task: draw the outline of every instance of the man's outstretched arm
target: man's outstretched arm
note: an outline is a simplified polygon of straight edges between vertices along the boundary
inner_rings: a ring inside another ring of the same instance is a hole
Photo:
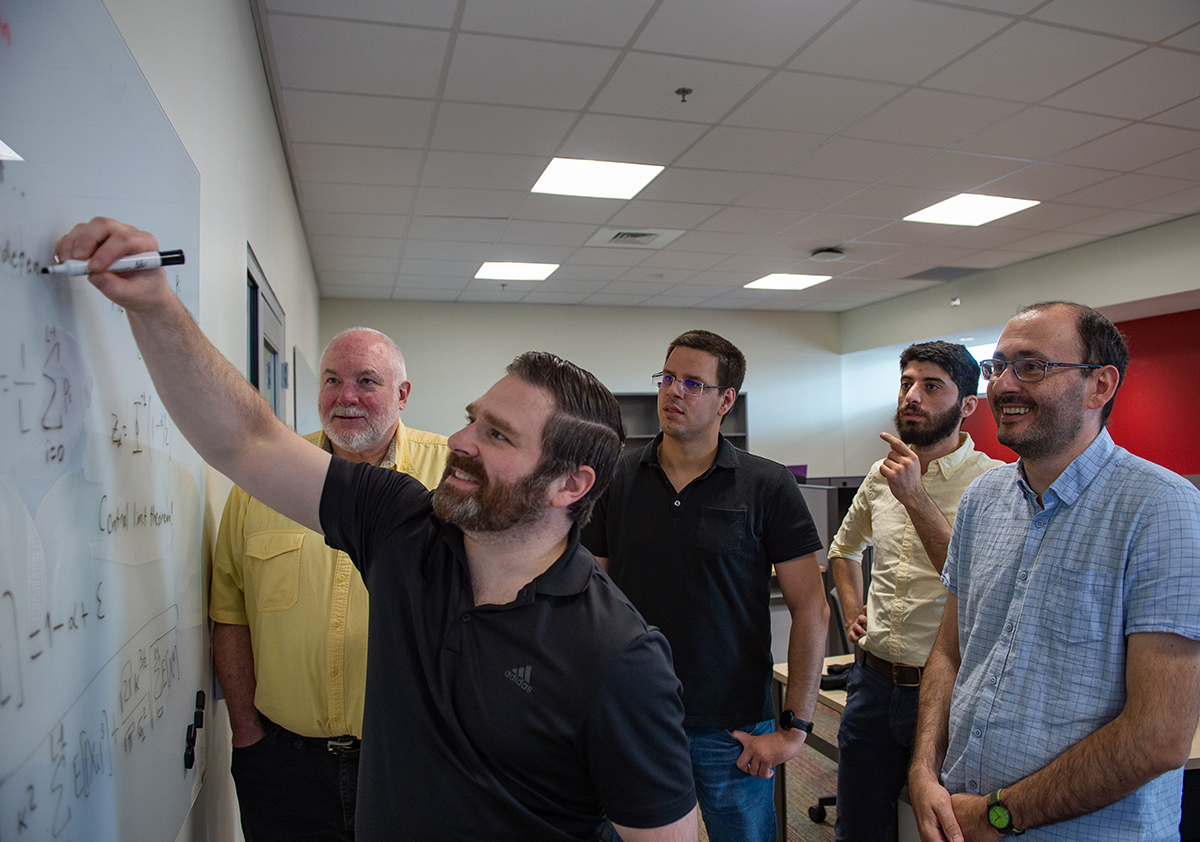
[[[325,451],[312,446],[276,419],[265,402],[239,372],[211,344],[170,289],[163,269],[117,275],[103,271],[117,259],[126,255],[159,249],[154,235],[109,219],[99,218],[75,226],[55,247],[57,259],[89,260],[90,282],[112,301],[126,310],[133,334],[162,402],[185,437],[206,461],[270,507],[319,532],[319,502],[330,457]]]

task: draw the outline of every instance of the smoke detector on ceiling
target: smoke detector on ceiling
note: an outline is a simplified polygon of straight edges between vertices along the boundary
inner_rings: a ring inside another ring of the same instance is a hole
[[[834,262],[842,260],[845,256],[845,252],[841,248],[833,247],[817,249],[811,252],[809,259],[819,262]]]

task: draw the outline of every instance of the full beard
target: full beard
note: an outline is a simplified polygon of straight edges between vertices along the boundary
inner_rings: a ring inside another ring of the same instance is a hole
[[[912,447],[928,447],[944,439],[956,431],[961,419],[961,404],[948,410],[936,417],[921,410],[925,416],[925,420],[919,424],[903,417],[903,413],[910,408],[906,407],[899,407],[894,417],[894,424],[902,442]]]
[[[358,417],[365,418],[367,422],[363,429],[355,432],[337,430],[334,425],[334,414],[323,419],[323,429],[328,439],[341,450],[357,453],[377,447],[392,423],[380,424],[378,420],[371,418],[366,412],[359,414],[342,410],[339,417]]]
[[[515,527],[536,523],[542,519],[546,510],[546,491],[552,478],[536,468],[522,479],[512,483],[503,483],[489,479],[483,466],[475,460],[452,453],[447,460],[447,467],[442,481],[433,493],[433,511],[441,520],[455,525],[467,532],[501,532]],[[448,485],[445,480],[456,468],[469,475],[479,484],[473,491],[467,491]]]

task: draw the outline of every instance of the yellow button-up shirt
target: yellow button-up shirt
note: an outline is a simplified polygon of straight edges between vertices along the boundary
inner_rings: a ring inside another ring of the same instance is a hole
[[[948,594],[927,554],[903,505],[895,498],[879,469],[883,460],[874,464],[855,496],[851,506],[828,551],[829,557],[840,557],[861,563],[866,545],[874,548],[866,608],[867,631],[858,644],[875,655],[893,663],[923,666],[935,640]],[[924,488],[951,525],[966,487],[978,476],[1002,463],[975,449],[969,434],[961,433],[959,448],[929,464],[922,478]]]
[[[209,615],[215,622],[250,626],[256,682],[255,706],[263,715],[292,732],[311,737],[361,736],[367,654],[368,594],[360,574],[346,554],[328,547],[322,536],[275,512],[235,486],[229,495],[220,526],[214,557]],[[394,442],[381,466],[407,472],[431,489],[440,481],[449,449],[445,436],[405,428],[401,421]],[[318,432],[305,437],[318,446],[326,447],[325,433]]]

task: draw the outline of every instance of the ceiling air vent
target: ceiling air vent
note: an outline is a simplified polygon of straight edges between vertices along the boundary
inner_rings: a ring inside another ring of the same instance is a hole
[[[602,228],[584,244],[590,247],[606,247],[652,249],[658,249],[682,235],[686,231],[680,230],[643,228],[634,229]]]

